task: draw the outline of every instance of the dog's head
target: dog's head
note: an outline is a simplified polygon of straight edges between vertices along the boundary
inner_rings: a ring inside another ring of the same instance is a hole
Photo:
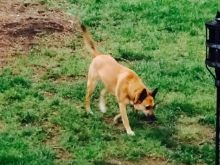
[[[154,116],[155,101],[154,100],[156,93],[157,95],[158,89],[159,88],[154,89],[152,92],[148,92],[144,87],[144,89],[137,93],[135,97],[134,104],[134,108],[138,110],[143,111],[143,112],[146,116],[150,115],[148,116]]]

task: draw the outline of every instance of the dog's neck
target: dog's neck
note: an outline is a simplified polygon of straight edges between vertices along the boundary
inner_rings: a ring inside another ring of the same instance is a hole
[[[136,89],[134,88],[130,89],[129,92],[129,101],[131,105],[134,105],[135,104],[135,100],[138,94],[139,95],[143,89],[146,89],[146,87],[144,86],[139,87],[141,86],[137,87]]]

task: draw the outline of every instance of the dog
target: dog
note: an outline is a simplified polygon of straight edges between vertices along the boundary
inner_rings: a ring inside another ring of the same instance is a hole
[[[155,96],[158,90],[158,88],[150,92],[146,87],[143,82],[134,71],[118,63],[112,56],[104,54],[97,50],[94,42],[89,33],[84,25],[81,25],[81,28],[85,44],[90,52],[93,56],[93,59],[89,67],[88,76],[85,104],[86,111],[89,113],[93,113],[90,107],[90,99],[93,92],[96,86],[97,82],[101,80],[104,85],[104,89],[100,91],[99,106],[101,112],[106,113],[106,107],[104,97],[107,91],[115,96],[119,105],[120,113],[113,118],[116,123],[121,116],[123,124],[128,135],[135,135],[130,126],[126,110],[126,106],[130,104],[137,110],[142,111],[146,115],[154,116],[155,100]]]

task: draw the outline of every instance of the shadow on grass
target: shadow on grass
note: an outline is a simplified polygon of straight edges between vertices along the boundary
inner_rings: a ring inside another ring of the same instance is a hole
[[[131,61],[138,60],[136,61],[141,60],[146,60],[144,59],[149,60],[153,57],[147,56],[145,54],[141,53],[139,53],[123,49],[119,48],[118,51],[120,55],[120,58],[116,58],[116,60],[121,61],[125,60],[126,62],[126,60]]]
[[[136,113],[129,113],[130,123],[134,130],[136,129],[140,130],[140,132],[145,134],[145,137],[149,137],[153,139],[156,139],[160,141],[162,146],[163,145],[167,147],[165,148],[175,149],[178,145],[179,142],[172,136],[177,133],[176,131],[176,127],[177,121],[183,114],[183,116],[194,117],[202,114],[200,112],[200,108],[195,105],[189,103],[183,102],[183,103],[176,101],[174,101],[169,104],[159,107],[156,112],[156,118],[157,120],[151,123],[146,120],[146,116],[144,114]],[[203,123],[206,124],[205,122],[207,121],[203,120]],[[143,130],[147,130],[144,133]]]

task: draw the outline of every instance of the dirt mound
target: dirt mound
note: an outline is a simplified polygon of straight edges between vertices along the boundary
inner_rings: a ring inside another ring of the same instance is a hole
[[[37,43],[37,38],[41,37],[55,33],[62,33],[62,35],[76,31],[76,22],[74,18],[70,16],[68,16],[62,12],[58,10],[54,10],[48,9],[45,5],[37,3],[22,3],[19,1],[13,1],[13,2],[6,0],[1,0],[0,5],[0,13],[1,11],[0,23],[0,67],[4,66],[11,58],[14,55],[18,53],[24,53],[28,51],[31,46]]]

